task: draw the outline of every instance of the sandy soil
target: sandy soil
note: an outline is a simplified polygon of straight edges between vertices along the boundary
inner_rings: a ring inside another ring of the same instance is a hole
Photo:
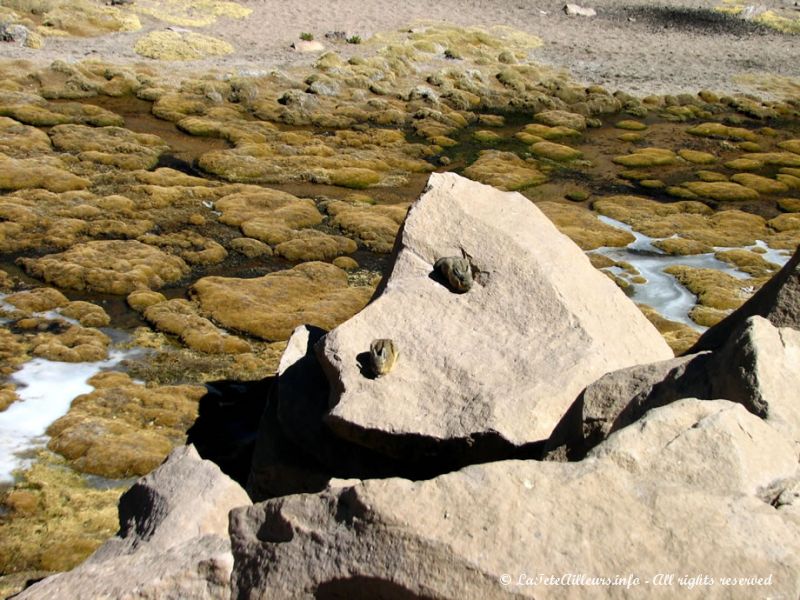
[[[408,27],[423,19],[465,26],[507,25],[539,36],[545,44],[531,53],[531,60],[567,69],[577,80],[637,94],[695,92],[703,88],[723,92],[752,91],[734,77],[744,73],[764,73],[795,78],[800,77],[800,39],[712,11],[717,2],[694,0],[661,0],[657,3],[632,0],[606,0],[581,3],[596,8],[597,17],[567,17],[562,10],[564,2],[549,0],[407,0],[391,3],[374,0],[241,0],[253,13],[244,20],[221,18],[213,25],[193,30],[224,39],[237,47],[234,55],[171,65],[176,71],[256,72],[269,68],[280,68],[313,60],[314,56],[295,53],[289,46],[304,31],[346,55],[366,51],[368,47],[324,40],[325,32],[340,31],[358,35],[366,41],[376,32]],[[46,64],[55,59],[78,60],[95,57],[110,62],[151,62],[132,51],[136,40],[149,31],[166,29],[166,23],[143,16],[143,30],[133,33],[121,33],[98,38],[48,38],[44,50],[31,50],[6,44],[0,45],[0,58],[23,58]],[[793,13],[796,9],[793,0],[766,0],[768,6]]]

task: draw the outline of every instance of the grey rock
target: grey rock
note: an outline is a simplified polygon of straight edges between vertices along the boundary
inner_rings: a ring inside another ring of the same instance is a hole
[[[193,446],[184,446],[173,451],[163,465],[138,481],[120,500],[120,530],[117,536],[108,541],[83,563],[71,571],[46,578],[17,596],[22,599],[50,599],[55,598],[177,599],[191,598],[226,599],[230,596],[229,578],[233,564],[228,537],[228,513],[232,508],[252,504],[245,491],[210,462],[201,459]]]
[[[796,598],[800,592],[800,521],[790,506],[773,506],[760,496],[762,489],[798,476],[794,446],[762,420],[731,402],[685,399],[650,412],[641,421],[614,434],[587,459],[578,463],[507,461],[472,466],[428,481],[393,479],[338,483],[322,493],[290,496],[235,510],[231,513],[231,535],[235,564],[232,576],[232,598],[295,598],[299,597],[484,598],[528,597],[545,598],[675,598],[677,585],[660,587],[643,581],[659,573],[706,573],[712,576],[771,576],[769,586],[733,590],[720,584],[696,589],[705,598],[752,598],[763,592],[773,597]],[[636,587],[615,586],[525,585],[526,576],[558,576],[568,573],[642,578]]]
[[[467,444],[490,438],[514,447],[544,441],[583,388],[608,371],[673,356],[666,343],[635,306],[607,277],[592,268],[584,253],[566,237],[523,195],[503,192],[449,173],[432,175],[426,192],[411,208],[398,239],[393,269],[368,307],[326,335],[317,347],[319,359],[331,384],[330,410],[325,421],[337,436],[406,461],[436,451],[437,444],[459,440]],[[358,358],[375,338],[391,338],[403,352],[389,378],[364,378]],[[431,276],[434,262],[441,256],[468,256],[476,277],[469,294],[455,294]]]
[[[800,446],[800,403],[796,397],[800,386],[800,332],[789,327],[778,328],[762,317],[755,316],[745,320],[720,349],[616,371],[603,376],[584,390],[555,429],[545,446],[545,457],[550,460],[578,460],[613,432],[638,420],[649,410],[689,396],[705,399],[724,398],[741,404],[752,413],[765,419],[786,437]]]
[[[577,4],[572,3],[568,3],[562,8],[567,16],[593,17],[597,14],[594,8],[588,7],[583,7]]]
[[[27,40],[30,33],[29,29],[23,25],[19,24],[10,24],[0,23],[0,42],[9,42],[24,45]]]

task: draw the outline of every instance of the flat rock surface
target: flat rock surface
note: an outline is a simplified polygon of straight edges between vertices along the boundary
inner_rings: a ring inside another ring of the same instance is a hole
[[[589,458],[579,463],[545,463],[534,461],[506,461],[474,466],[427,481],[392,479],[340,484],[321,493],[288,496],[232,511],[231,534],[235,565],[232,577],[233,597],[284,597],[311,596],[464,598],[475,597],[597,598],[599,589],[615,598],[675,598],[678,576],[700,572],[715,578],[715,584],[681,592],[691,598],[750,598],[765,592],[774,597],[796,597],[800,588],[800,532],[796,503],[775,506],[757,493],[769,485],[777,497],[797,473],[796,455],[791,443],[741,406],[725,401],[708,402],[686,399],[648,413],[642,421],[613,435]],[[640,578],[634,586],[608,584],[604,587],[526,583],[526,577],[558,577],[569,572],[594,577]],[[771,576],[770,585],[735,590],[720,584],[720,576]],[[657,573],[677,573],[674,586],[652,584]]]
[[[400,235],[397,258],[378,298],[354,317],[328,334],[318,348],[320,359],[334,387],[328,423],[338,435],[395,455],[405,446],[401,436],[414,436],[439,441],[491,435],[517,446],[545,439],[582,388],[604,373],[622,367],[668,358],[672,355],[662,338],[624,294],[606,277],[592,268],[586,256],[522,195],[500,192],[452,174],[432,175],[428,189],[411,210]],[[469,293],[455,294],[433,274],[433,263],[446,256],[467,256],[472,264],[475,281]],[[395,368],[376,380],[363,361],[372,341],[380,338],[392,338],[400,351]]]

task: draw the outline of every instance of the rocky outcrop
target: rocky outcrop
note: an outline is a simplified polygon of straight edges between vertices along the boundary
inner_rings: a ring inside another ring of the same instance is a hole
[[[522,195],[501,192],[451,174],[434,174],[424,195],[412,207],[399,236],[393,270],[369,306],[325,336],[318,349],[319,358],[333,386],[327,424],[338,436],[405,461],[432,452],[443,441],[474,442],[488,437],[516,447],[546,439],[581,389],[608,371],[673,355],[656,330],[609,279],[592,268],[586,256]],[[475,280],[470,292],[456,294],[434,274],[434,262],[449,255],[468,258]],[[393,372],[377,380],[364,362],[372,340],[390,337],[401,353]]]
[[[736,576],[762,577],[762,585],[746,588],[752,597],[762,591],[793,598],[800,587],[800,536],[796,503],[776,507],[771,503],[797,475],[796,453],[788,440],[741,406],[725,401],[707,402],[689,399],[650,412],[642,421],[612,436],[585,461],[565,464],[530,461],[507,461],[474,466],[427,481],[392,479],[340,483],[319,494],[291,496],[233,510],[230,529],[235,563],[232,579],[233,597],[410,597],[441,598],[480,597],[592,598],[600,588],[616,597],[672,598],[677,586],[660,586],[653,580],[657,573],[695,574],[699,570],[715,578],[715,584],[702,588],[704,598],[734,597],[718,578]],[[568,575],[617,578],[619,582],[593,587],[537,583],[536,578]],[[629,575],[635,583],[620,581]]]
[[[116,598],[120,599],[179,598],[227,599],[230,595],[229,583],[232,561],[227,534],[229,509],[250,503],[246,493],[209,461],[202,460],[191,445],[175,450],[163,465],[136,483],[120,500],[120,531],[117,536],[105,544],[83,564],[72,571],[47,578],[18,595],[19,599],[82,598]]]

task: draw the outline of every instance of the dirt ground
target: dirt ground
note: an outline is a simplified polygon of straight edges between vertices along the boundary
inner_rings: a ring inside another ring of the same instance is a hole
[[[531,51],[529,60],[564,68],[577,80],[637,94],[695,92],[703,88],[725,93],[755,91],[746,75],[770,75],[800,79],[800,44],[797,36],[783,33],[713,10],[719,3],[695,0],[662,0],[657,3],[632,0],[606,0],[581,3],[598,11],[595,17],[566,17],[563,2],[550,0],[409,0],[390,4],[376,0],[290,0],[243,0],[239,3],[252,10],[248,18],[240,19],[221,17],[208,27],[186,29],[225,40],[236,48],[232,55],[169,64],[176,71],[256,72],[311,61],[318,55],[297,53],[289,47],[304,31],[345,55],[363,51],[374,33],[408,27],[425,20],[468,26],[509,26],[541,37],[544,45]],[[9,44],[0,44],[0,58],[24,58],[39,64],[58,59],[74,61],[92,57],[115,63],[154,62],[133,52],[135,42],[150,31],[165,30],[170,24],[142,15],[142,30],[130,33],[117,33],[95,38],[47,38],[44,49],[34,50]],[[800,7],[792,0],[768,0],[765,5],[786,15],[800,17]],[[366,44],[360,46],[325,39],[326,32],[341,31],[361,37]]]

